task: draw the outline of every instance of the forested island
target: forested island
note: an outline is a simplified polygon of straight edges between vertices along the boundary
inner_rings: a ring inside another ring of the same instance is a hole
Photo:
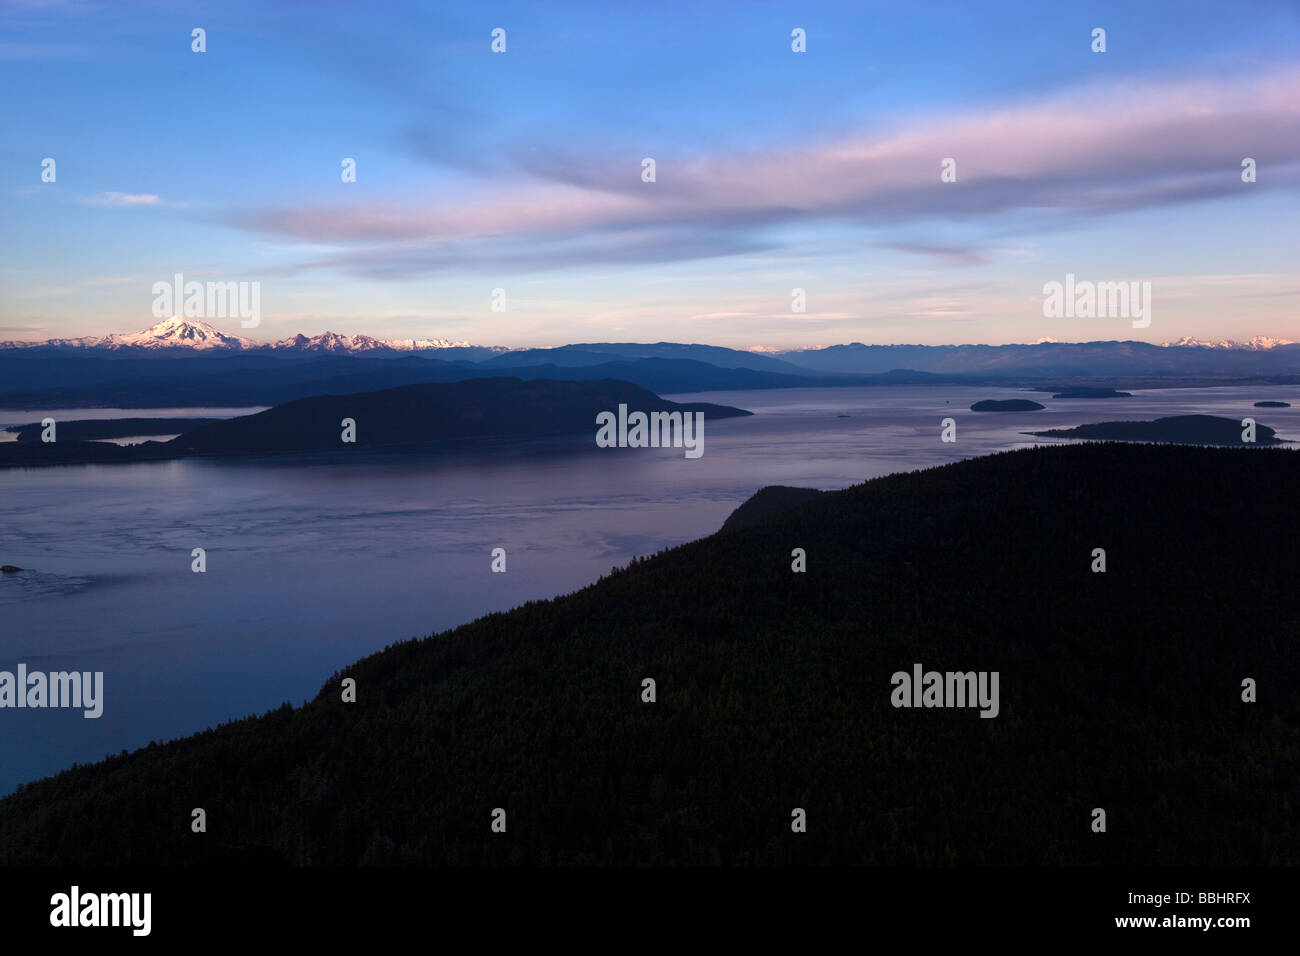
[[[614,380],[572,381],[502,377],[445,383],[420,384],[370,392],[299,399],[255,414],[222,420],[207,420],[167,442],[148,441],[124,446],[76,439],[89,433],[123,432],[134,419],[69,423],[73,437],[65,441],[61,425],[53,442],[26,440],[0,444],[0,466],[141,461],[197,456],[236,456],[329,453],[345,454],[355,449],[422,450],[469,440],[505,440],[596,433],[596,415],[626,405],[633,410],[702,413],[706,420],[751,415],[747,410],[710,403],[675,403],[638,386]]]
[[[1278,450],[1118,444],[1036,447],[878,479],[799,502],[754,524],[662,552],[566,597],[530,603],[428,638],[397,643],[324,679],[315,699],[30,783],[0,803],[0,863],[77,865],[243,863],[299,865],[450,864],[1282,865],[1300,858],[1294,788],[1300,769],[1300,654],[1299,551],[1267,544],[1297,540],[1300,457]],[[1000,672],[1001,712],[992,720],[968,710],[901,710],[891,706],[891,674],[917,662],[941,669]],[[208,832],[191,832],[191,807],[206,809]],[[1094,807],[1107,811],[1107,833],[1091,831]],[[791,832],[793,809],[806,811],[807,832]],[[505,834],[490,829],[497,807],[509,817]],[[1258,682],[1258,702],[1243,701],[1245,681]],[[355,703],[343,700],[343,679],[355,680]],[[794,550],[805,552],[806,571],[791,570]]]
[[[1238,446],[1283,444],[1284,440],[1277,438],[1273,428],[1260,424],[1254,426],[1253,442],[1247,442],[1243,437],[1247,427],[1237,420],[1205,415],[1184,415],[1161,418],[1151,421],[1115,421],[1084,425],[1067,429],[1055,429],[1030,433],[1036,437],[1063,438],[1097,440]]]
[[[982,412],[1009,412],[1042,410],[1046,407],[1032,400],[1020,399],[1009,399],[1007,400],[983,400],[973,403],[970,407],[971,411]]]

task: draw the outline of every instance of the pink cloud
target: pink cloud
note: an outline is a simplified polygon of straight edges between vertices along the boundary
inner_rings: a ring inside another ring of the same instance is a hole
[[[1238,165],[1245,155],[1255,158],[1263,171],[1253,190],[1300,183],[1300,69],[1291,68],[1222,85],[1193,80],[1096,85],[1001,108],[954,116],[921,118],[887,135],[807,145],[780,152],[731,153],[676,163],[670,155],[657,157],[657,183],[642,183],[639,163],[620,156],[547,158],[550,173],[562,168],[566,182],[533,178],[507,185],[486,184],[476,193],[433,205],[388,204],[259,209],[238,212],[232,220],[245,228],[311,242],[417,245],[402,256],[414,268],[426,252],[433,263],[454,244],[605,233],[634,250],[644,230],[658,231],[649,241],[662,242],[664,229],[744,232],[797,221],[841,221],[864,226],[894,225],[924,218],[970,219],[1014,210],[1113,211],[1200,200],[1242,189]],[[984,260],[976,250],[932,247],[915,251],[973,264]],[[940,162],[949,156],[956,161],[957,182],[940,182]],[[610,169],[628,167],[615,178]]]

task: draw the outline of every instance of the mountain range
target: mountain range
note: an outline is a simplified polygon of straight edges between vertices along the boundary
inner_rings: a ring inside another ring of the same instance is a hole
[[[1058,390],[1078,387],[1161,388],[1241,384],[1300,385],[1300,344],[1256,337],[1244,345],[1181,342],[1165,345],[1131,341],[938,346],[849,344],[782,352],[741,350],[695,343],[578,343],[549,348],[506,349],[437,339],[387,340],[329,332],[259,344],[201,322],[172,318],[140,333],[32,343],[0,343],[0,408],[23,409],[75,408],[240,407],[277,404],[311,396],[352,393],[417,384],[502,376],[573,381],[622,380],[663,395],[725,390],[887,385],[991,385]]]
[[[1066,348],[1100,343],[1066,343],[1045,340],[1031,345],[956,345],[938,346],[850,344],[830,347],[786,350],[762,347],[744,350],[702,345],[619,343],[577,344],[551,348],[514,349],[503,346],[482,346],[440,338],[412,339],[380,339],[362,334],[348,335],[327,331],[314,336],[299,334],[268,344],[219,330],[206,322],[173,316],[135,333],[50,339],[42,341],[0,341],[0,350],[30,349],[49,350],[130,351],[252,352],[257,351],[371,355],[456,350],[471,350],[494,354],[493,363],[516,366],[552,363],[563,353],[565,365],[596,364],[616,358],[692,358],[727,368],[744,367],[786,372],[833,364],[836,356],[864,350],[904,350],[879,353],[887,355],[927,349],[960,354],[965,350],[1041,349]],[[1196,348],[1222,350],[1265,351],[1298,344],[1291,340],[1258,335],[1246,340],[1202,340],[1188,336],[1156,346],[1145,343],[1111,343],[1166,349]],[[886,371],[890,368],[855,368],[851,371]]]
[[[1265,336],[1255,336],[1245,342],[1226,339],[1218,341],[1200,340],[1190,336],[1186,336],[1176,341],[1163,343],[1163,347],[1193,347],[1227,349],[1265,350],[1274,348],[1279,346],[1297,344],[1293,341]]]
[[[341,335],[329,331],[310,337],[300,334],[272,343],[263,343],[224,332],[205,322],[172,316],[141,332],[32,342],[0,341],[0,349],[77,349],[110,351],[131,350],[250,351],[262,350],[365,354],[381,352],[415,352],[429,350],[472,347],[466,342],[455,342],[441,338],[425,339],[383,340],[364,335]]]

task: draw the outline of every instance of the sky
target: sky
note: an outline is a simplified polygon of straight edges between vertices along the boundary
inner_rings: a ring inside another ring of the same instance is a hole
[[[121,2],[0,0],[0,339],[32,340],[137,331],[153,324],[154,282],[185,280],[260,283],[261,324],[209,318],[214,325],[259,341],[330,331],[523,347],[606,341],[683,341],[738,347],[799,348],[848,342],[929,344],[1300,336],[1300,1],[1109,3],[567,3]],[[1138,329],[1125,317],[1045,317],[1045,283],[1076,281],[1150,283],[1150,326]],[[1255,182],[1243,182],[1243,159],[1255,160]],[[343,182],[343,160],[355,160],[355,182]],[[1095,29],[1105,30],[1105,52],[1093,52]]]

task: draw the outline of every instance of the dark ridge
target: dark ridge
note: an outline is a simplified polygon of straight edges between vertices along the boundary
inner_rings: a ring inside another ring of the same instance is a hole
[[[785,486],[766,486],[758,491],[733,511],[726,520],[720,530],[725,531],[733,531],[760,523],[774,515],[788,511],[822,495],[822,490]]]
[[[1300,774],[1300,681],[1300,550],[1288,545],[1300,536],[1300,457],[1277,450],[1116,444],[1038,447],[880,479],[819,497],[760,524],[665,551],[569,596],[527,604],[433,637],[393,645],[328,678],[314,701],[66,771],[0,800],[0,864],[187,864],[245,859],[301,865],[406,864],[758,864],[1283,865],[1300,859],[1294,785]],[[916,664],[942,671],[998,671],[1001,713],[983,720],[975,709],[895,709],[891,676]],[[198,837],[189,831],[190,808],[200,804],[220,827]],[[508,838],[489,830],[492,808],[508,810]],[[1107,809],[1109,832],[1090,832],[1092,808]],[[808,832],[791,833],[791,808],[807,810]],[[1259,680],[1258,703],[1242,702],[1242,679]],[[357,680],[356,703],[341,702],[341,677]],[[806,549],[807,572],[791,572],[791,549]],[[644,678],[657,681],[657,702],[641,702]],[[1090,571],[1097,547],[1107,550],[1107,573]]]

